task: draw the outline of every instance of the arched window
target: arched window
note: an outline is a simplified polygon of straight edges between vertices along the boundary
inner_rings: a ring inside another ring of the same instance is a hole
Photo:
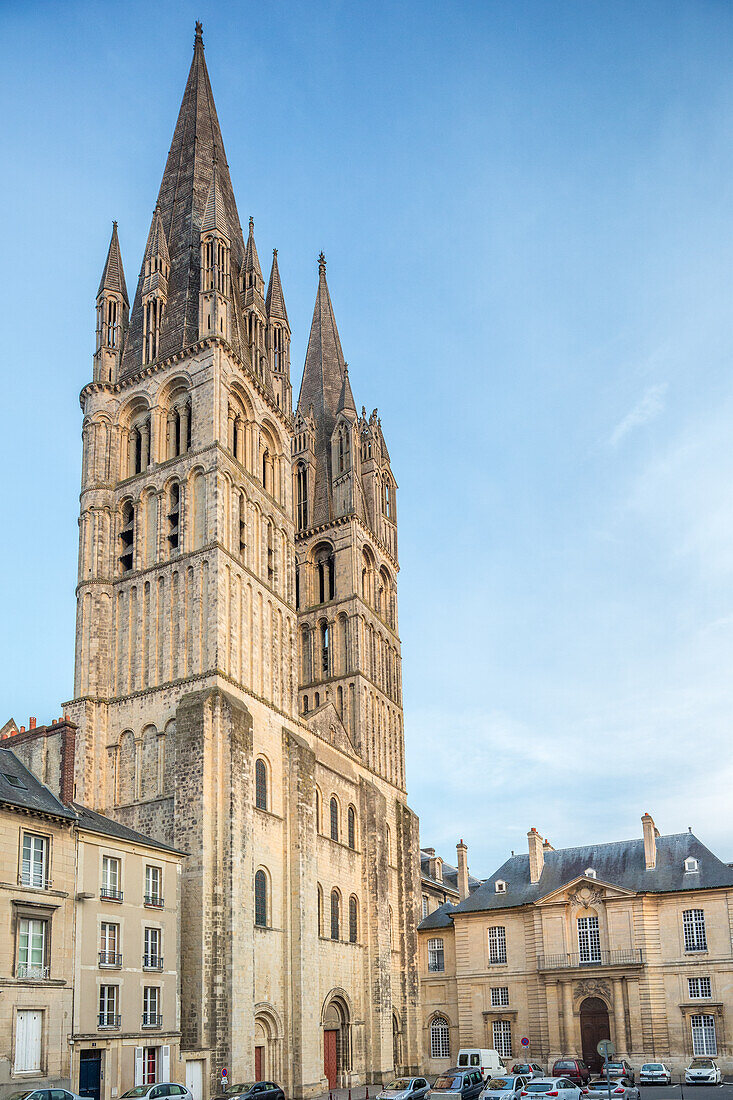
[[[333,550],[329,545],[321,547],[316,553],[315,558],[317,577],[317,587],[318,603],[324,603],[335,598],[335,564]]]
[[[339,810],[337,798],[332,797],[330,801],[330,835],[332,840],[339,841]]]
[[[437,1059],[445,1059],[450,1058],[449,1026],[447,1020],[442,1017],[435,1017],[430,1025],[430,1057]]]
[[[356,897],[352,895],[349,900],[349,941],[352,943],[357,943],[358,937],[358,903]]]
[[[257,759],[255,765],[255,785],[256,807],[263,810],[268,810],[268,792],[267,769],[265,762],[261,759]]]
[[[318,932],[319,937],[323,935],[323,891],[321,885],[318,883],[317,892],[317,910]]]
[[[179,548],[180,495],[180,487],[177,482],[173,482],[170,487],[168,493],[168,509],[167,516],[168,530],[167,537],[169,552],[169,556],[175,555]]]
[[[307,714],[309,709],[309,705],[308,696],[306,695],[303,700],[303,714]]]
[[[324,676],[328,676],[330,664],[329,658],[330,642],[330,628],[328,623],[324,621],[321,624],[321,668]]]
[[[299,463],[297,468],[296,477],[297,521],[298,528],[302,529],[308,527],[308,486],[307,469],[303,463]]]
[[[333,889],[331,895],[331,940],[337,940],[340,938],[340,897],[337,890]]]
[[[255,925],[262,927],[268,927],[267,882],[267,877],[265,872],[261,869],[256,872],[254,884],[255,894]]]
[[[348,847],[355,850],[356,844],[356,820],[355,811],[353,806],[349,806],[347,818],[348,842]]]
[[[123,505],[121,516],[120,535],[120,567],[122,573],[132,570],[135,539],[135,516],[134,505],[130,500]]]
[[[240,493],[239,500],[239,551],[240,557],[244,560],[246,557],[247,531],[247,502],[245,496]]]

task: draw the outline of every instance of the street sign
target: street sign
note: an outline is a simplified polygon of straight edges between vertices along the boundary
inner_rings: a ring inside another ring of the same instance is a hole
[[[226,1080],[228,1076],[228,1071],[226,1067],[223,1067],[221,1071],[221,1075],[222,1081]]]
[[[597,1053],[606,1059],[612,1057],[615,1053],[615,1049],[614,1045],[610,1039],[606,1039],[600,1041],[597,1045]]]
[[[527,1037],[522,1037],[521,1040],[521,1045],[526,1047],[529,1046],[529,1038]]]

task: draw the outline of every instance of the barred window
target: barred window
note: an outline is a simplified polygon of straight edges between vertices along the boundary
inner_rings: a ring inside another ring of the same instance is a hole
[[[488,929],[489,963],[506,963],[507,959],[506,950],[506,934],[504,926],[496,926]]]
[[[444,970],[444,942],[442,938],[428,939],[428,970],[431,972],[440,972]]]
[[[504,1020],[498,1020],[493,1022],[493,1047],[501,1057],[511,1057],[512,1053],[511,1038],[511,1022]]]
[[[268,810],[268,796],[267,769],[265,763],[262,759],[257,759],[255,765],[255,785],[256,807],[263,810]]]
[[[267,880],[265,872],[260,869],[255,873],[255,925],[262,927],[267,927]]]
[[[448,1022],[442,1017],[437,1017],[431,1022],[430,1029],[430,1054],[431,1058],[435,1058],[442,1059],[450,1057],[450,1050],[449,1027]]]
[[[712,1015],[703,1014],[691,1016],[691,1026],[693,1050],[693,1056],[717,1056],[717,1047],[715,1025],[715,1021]]]
[[[707,949],[704,909],[691,909],[683,912],[684,949],[686,952],[703,951]]]
[[[688,990],[690,999],[710,998],[712,994],[711,987],[711,981],[710,977],[697,977],[688,979]]]
[[[509,1005],[509,992],[508,987],[493,987],[491,990],[491,1003],[492,1007],[504,1007]]]
[[[579,951],[579,962],[584,963],[601,962],[601,955],[599,929],[599,921],[597,915],[587,917],[581,917],[577,919]]]

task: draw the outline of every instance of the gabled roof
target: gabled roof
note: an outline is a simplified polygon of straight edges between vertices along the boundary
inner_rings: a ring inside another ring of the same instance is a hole
[[[73,809],[64,805],[45,784],[41,783],[10,749],[0,749],[0,803],[25,809],[31,812],[52,816],[71,822],[75,821],[77,816]]]
[[[545,851],[542,875],[536,884],[529,883],[529,854],[523,854],[511,857],[471,895],[455,908],[458,913],[511,908],[536,902],[583,876],[589,867],[596,871],[597,880],[634,892],[663,893],[733,886],[733,868],[720,860],[691,832],[656,837],[656,867],[647,871],[645,867],[644,841],[640,839]],[[686,872],[684,862],[689,856],[698,860],[699,872]],[[507,883],[506,892],[498,894],[494,891],[497,878]]]
[[[277,249],[273,249],[273,258],[266,296],[266,309],[268,318],[283,320],[289,325],[277,260]]]
[[[120,293],[125,303],[129,304],[117,232],[117,222],[114,220],[111,239],[97,294],[97,297],[105,291]]]
[[[170,270],[167,301],[160,337],[159,358],[164,359],[195,343],[198,338],[200,267],[199,235],[203,222],[216,164],[217,181],[230,240],[232,273],[240,273],[244,259],[245,247],[206,63],[200,25],[197,26],[193,57],[158,196],[157,204],[170,255]],[[142,362],[142,271],[131,313],[122,362],[122,374],[138,371]],[[233,305],[230,341],[236,354],[247,362],[250,356],[241,339],[242,321],[241,298],[235,277],[231,279]]]
[[[78,827],[93,833],[140,845],[154,848],[180,855],[187,854],[180,850],[136,831],[108,817],[81,805],[74,803],[78,821]]]

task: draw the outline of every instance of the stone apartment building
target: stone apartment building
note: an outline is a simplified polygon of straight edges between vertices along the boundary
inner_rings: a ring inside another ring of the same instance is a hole
[[[420,854],[421,866],[421,919],[424,920],[428,915],[447,902],[456,905],[481,885],[479,880],[470,875],[467,860],[467,847],[461,839],[456,847],[457,855],[457,866],[453,866],[437,856],[434,848],[421,848]]]
[[[200,1086],[201,1066],[181,1066],[178,969],[180,853],[72,801],[75,727],[63,719],[49,727],[6,731],[0,755],[0,819],[3,837],[0,878],[7,918],[0,919],[0,983],[8,995],[0,999],[0,1049],[8,1053],[0,1061],[0,1097],[28,1088],[58,1085],[72,1088],[95,1100],[110,1100],[133,1085],[185,1075]],[[28,769],[22,759],[32,761],[37,773]],[[204,1100],[199,1087],[195,1100]]]
[[[725,1073],[733,1071],[733,916],[733,868],[720,860],[690,832],[660,837],[651,816],[644,814],[642,839],[556,850],[533,829],[528,834],[528,854],[514,855],[456,907],[447,901],[418,925],[422,1000],[422,1053],[426,1072],[437,1072],[451,1066],[461,1045],[494,1048],[505,1058],[528,1056],[546,1066],[563,1054],[583,1057],[593,1068],[600,1069],[596,1046],[600,1038],[612,1038],[618,1054],[636,1065],[658,1058],[679,1073],[694,1054],[714,1054]],[[529,1038],[529,1047],[520,1046],[521,1037]]]
[[[406,800],[397,581],[396,483],[379,417],[356,409],[321,256],[314,313],[297,408],[292,412],[289,323],[275,250],[266,290],[251,222],[243,235],[197,24],[193,56],[132,303],[128,297],[116,224],[99,286],[93,378],[81,393],[83,445],[74,699],[65,706],[76,729],[75,800],[186,855],[181,878],[181,1043],[185,1058],[204,1065],[206,1091],[226,1065],[233,1079],[273,1077],[296,1099],[335,1086],[377,1081],[419,1065],[416,900],[419,896],[418,826]]]

